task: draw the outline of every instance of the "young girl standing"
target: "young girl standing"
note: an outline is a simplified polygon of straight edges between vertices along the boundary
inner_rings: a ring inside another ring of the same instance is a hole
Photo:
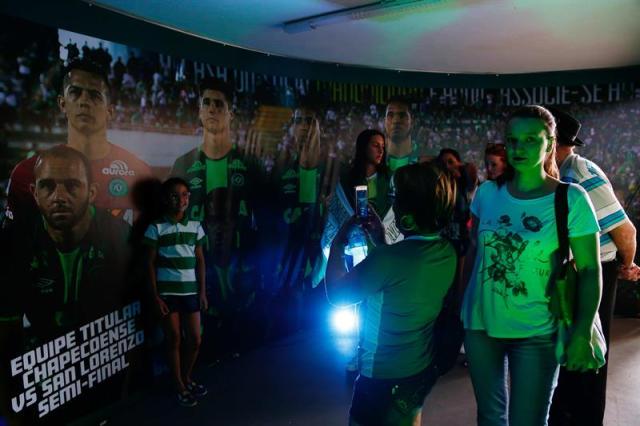
[[[188,220],[185,212],[188,207],[190,193],[188,184],[184,180],[173,177],[163,183],[162,192],[166,213],[163,217],[149,226],[144,237],[144,243],[149,247],[148,256],[148,270],[156,305],[161,315],[167,343],[168,361],[180,404],[186,406],[195,406],[197,402],[196,397],[206,396],[207,388],[193,381],[191,375],[198,354],[201,341],[200,324],[200,311],[209,308],[205,290],[205,266],[202,246],[205,240],[205,235],[200,222]],[[184,339],[181,357],[181,344],[182,334]]]

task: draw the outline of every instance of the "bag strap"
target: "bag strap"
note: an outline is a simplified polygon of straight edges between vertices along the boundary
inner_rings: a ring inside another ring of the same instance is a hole
[[[555,211],[556,227],[559,244],[558,257],[561,265],[566,265],[569,261],[569,248],[568,225],[568,192],[569,184],[560,182],[557,186],[554,199],[555,207]]]

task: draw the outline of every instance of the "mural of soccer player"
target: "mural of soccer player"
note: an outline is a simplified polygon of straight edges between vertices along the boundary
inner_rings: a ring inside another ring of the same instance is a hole
[[[386,109],[384,125],[387,142],[388,143],[387,150],[388,157],[387,161],[391,172],[393,172],[400,167],[418,162],[419,158],[417,144],[412,139],[411,131],[413,125],[409,102],[405,99],[400,97],[393,97],[388,100]]]
[[[34,167],[34,183],[30,187],[39,215],[29,220],[7,221],[2,231],[2,246],[0,274],[3,297],[0,303],[0,339],[4,359],[7,354],[15,356],[75,329],[91,321],[123,307],[129,300],[130,287],[125,281],[129,253],[127,245],[129,226],[122,220],[92,205],[97,193],[97,187],[92,179],[90,162],[81,152],[64,145],[60,145],[41,153]],[[78,415],[77,405],[71,411],[57,410],[55,416]],[[85,402],[81,405],[88,410],[97,408]],[[121,382],[111,380],[111,384],[118,390]],[[3,367],[3,375],[8,371]]]
[[[16,274],[10,281],[21,288],[15,308],[18,315],[25,314],[29,324],[29,333],[39,340],[45,340],[59,335],[77,326],[121,307],[126,300],[125,269],[129,254],[127,246],[129,227],[125,222],[92,205],[97,196],[97,185],[93,182],[90,163],[86,157],[77,150],[61,145],[40,154],[34,168],[35,183],[31,185],[31,191],[41,217],[31,222],[21,220],[7,224],[5,237],[12,248],[6,259],[10,259],[11,270]]]
[[[270,205],[269,212],[274,226],[261,232],[263,274],[269,292],[281,296],[276,299],[284,304],[271,309],[281,316],[279,331],[300,327],[303,313],[303,292],[309,287],[307,282],[316,258],[320,253],[319,240],[321,233],[321,214],[320,204],[322,197],[320,193],[322,182],[328,173],[326,158],[321,145],[321,135],[318,115],[309,101],[305,100],[295,108],[286,132],[290,137],[289,146],[279,152],[275,168],[272,174],[272,183],[277,192],[275,202]]]
[[[109,81],[106,73],[100,66],[86,59],[73,61],[65,68],[62,91],[58,98],[58,106],[67,119],[67,145],[85,155],[90,161],[93,175],[92,179],[96,186],[95,205],[109,210],[115,216],[121,217],[131,224],[133,220],[133,207],[129,194],[134,182],[140,178],[150,176],[151,170],[147,164],[125,149],[107,140],[107,127],[113,113]],[[34,180],[34,168],[39,156],[34,156],[19,163],[12,171],[9,184],[7,216],[17,218],[23,215],[33,213],[35,205],[29,189]]]
[[[257,245],[258,215],[262,202],[269,193],[262,187],[266,181],[263,168],[257,158],[246,154],[233,147],[231,137],[231,122],[234,117],[232,106],[233,92],[227,83],[214,79],[205,79],[200,83],[199,115],[203,129],[202,144],[177,159],[169,175],[180,177],[189,183],[191,190],[191,197],[187,215],[189,219],[201,221],[208,237],[208,245],[205,249],[207,292],[211,296],[212,305],[210,311],[221,318],[226,333],[220,338],[228,340],[223,344],[236,349],[243,344],[235,339],[243,337],[237,330],[238,322],[247,318],[246,312],[254,299],[259,279]]]

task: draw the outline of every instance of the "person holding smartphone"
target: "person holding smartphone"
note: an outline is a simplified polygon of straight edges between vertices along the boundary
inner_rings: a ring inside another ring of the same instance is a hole
[[[393,243],[403,238],[395,225],[394,217],[389,198],[391,173],[388,167],[386,159],[386,138],[383,132],[373,129],[366,129],[357,136],[355,156],[346,172],[342,175],[330,200],[325,225],[321,239],[322,255],[315,264],[313,275],[313,284],[317,286],[324,278],[332,242],[338,231],[348,219],[360,210],[367,214],[367,206],[371,206],[371,214],[383,219],[383,225],[385,229],[385,239],[387,243]],[[366,243],[359,238],[355,238],[359,241],[352,240],[345,243],[348,247],[346,251],[351,254],[347,265],[350,269],[367,256]],[[355,355],[347,364],[346,368],[347,372],[354,372],[358,370],[358,359]],[[357,204],[358,194],[360,194],[360,209]],[[353,233],[347,237],[354,237]]]
[[[326,290],[330,302],[336,306],[361,303],[362,326],[358,356],[360,373],[355,382],[350,414],[350,425],[409,425],[420,424],[421,411],[424,400],[438,377],[438,370],[434,363],[435,356],[434,327],[436,319],[442,308],[444,299],[453,282],[456,270],[456,252],[451,243],[440,236],[440,231],[452,213],[455,201],[455,185],[449,174],[433,163],[422,163],[400,167],[393,177],[396,189],[393,209],[400,222],[404,240],[392,245],[385,245],[382,225],[374,213],[364,218],[354,216],[345,222],[333,241],[327,269]],[[344,248],[350,229],[357,224],[363,228],[372,247],[367,257],[347,273],[343,265]]]

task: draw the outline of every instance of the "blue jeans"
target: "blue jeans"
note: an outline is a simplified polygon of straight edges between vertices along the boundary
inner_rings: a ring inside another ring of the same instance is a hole
[[[558,366],[555,355],[555,335],[546,335],[527,338],[491,338],[483,331],[466,330],[465,341],[465,348],[478,409],[477,418],[479,426],[546,426],[552,395],[557,382]],[[507,376],[511,378],[508,386]]]

